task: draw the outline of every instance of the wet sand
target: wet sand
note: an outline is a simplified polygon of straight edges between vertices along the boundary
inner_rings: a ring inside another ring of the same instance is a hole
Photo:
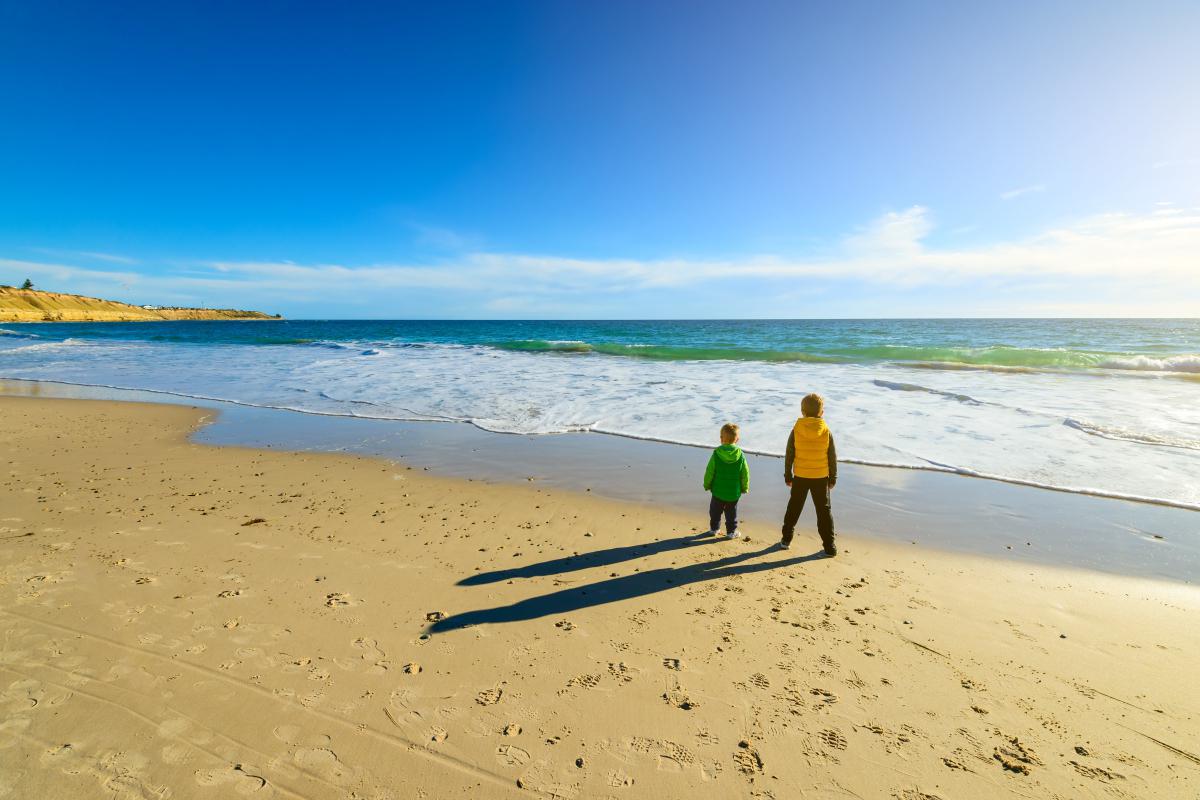
[[[956,553],[863,537],[843,523],[838,559],[820,557],[808,514],[792,551],[775,550],[776,524],[751,518],[738,542],[703,536],[694,514],[555,488],[430,475],[416,450],[399,463],[358,456],[199,446],[187,437],[212,411],[189,407],[0,397],[0,797],[347,798],[468,797],[891,797],[913,800],[971,797],[1192,797],[1200,791],[1200,720],[1194,688],[1200,592],[1193,586]]]
[[[1061,492],[936,472],[841,464],[841,481],[834,498],[837,525],[861,537],[1034,564],[1086,569],[1136,577],[1160,578],[1194,584],[1200,579],[1200,513],[1190,510]],[[589,433],[542,436],[497,435],[463,423],[413,422],[320,415],[183,398],[148,392],[32,381],[0,380],[0,396],[39,396],[196,404],[213,411],[210,421],[193,436],[202,443],[313,452],[341,452],[403,460],[442,476],[570,490],[643,504],[672,507],[704,519],[707,502],[699,484],[709,451],[692,447]],[[788,491],[782,481],[782,459],[750,455],[753,491],[739,506],[739,516],[778,528]]]

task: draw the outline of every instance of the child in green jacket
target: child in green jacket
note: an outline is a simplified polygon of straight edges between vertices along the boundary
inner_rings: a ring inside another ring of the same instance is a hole
[[[739,439],[739,427],[728,422],[720,430],[721,445],[714,450],[706,468],[703,485],[706,491],[711,491],[709,535],[719,534],[721,517],[724,513],[727,537],[733,539],[742,536],[738,530],[737,506],[740,496],[748,492],[749,484],[749,470],[744,454],[736,444]]]

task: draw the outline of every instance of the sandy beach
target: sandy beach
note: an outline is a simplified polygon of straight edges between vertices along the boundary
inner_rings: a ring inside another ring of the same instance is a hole
[[[0,397],[0,798],[318,798],[506,797],[623,798],[1185,798],[1200,794],[1200,716],[1194,680],[1200,650],[1194,628],[1200,593],[1195,587],[908,547],[841,532],[839,558],[822,559],[809,512],[791,551],[776,550],[777,528],[752,520],[739,542],[702,536],[704,497],[698,492],[696,515],[561,490],[430,476],[419,462],[195,445],[187,438],[212,412],[183,406]]]

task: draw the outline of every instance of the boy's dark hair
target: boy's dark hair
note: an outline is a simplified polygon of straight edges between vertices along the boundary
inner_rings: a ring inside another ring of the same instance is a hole
[[[824,400],[819,394],[814,393],[810,393],[803,398],[801,402],[801,410],[804,417],[819,417],[823,416]]]
[[[739,426],[733,423],[726,423],[721,427],[720,432],[722,438],[729,438],[731,442],[738,437],[739,431]]]

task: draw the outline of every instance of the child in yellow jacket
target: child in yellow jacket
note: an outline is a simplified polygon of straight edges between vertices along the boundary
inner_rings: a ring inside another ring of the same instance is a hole
[[[802,417],[798,419],[788,438],[784,463],[784,481],[792,489],[783,522],[781,546],[784,550],[790,548],[795,527],[808,494],[812,494],[817,517],[817,526],[825,554],[830,557],[837,555],[830,499],[830,495],[837,479],[837,460],[833,437],[823,419],[824,401],[819,394],[809,394],[801,400]]]

